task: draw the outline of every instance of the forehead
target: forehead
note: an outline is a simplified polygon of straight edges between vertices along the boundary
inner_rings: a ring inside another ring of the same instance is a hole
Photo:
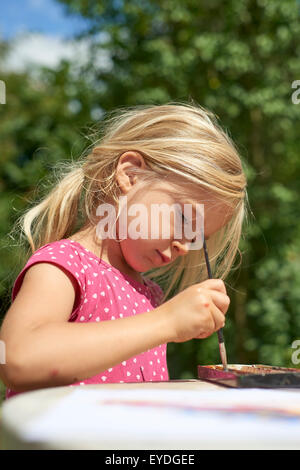
[[[191,204],[194,210],[196,210],[197,205],[203,205],[204,209],[208,214],[213,213],[217,216],[223,215],[230,219],[232,217],[234,210],[230,204],[225,199],[221,199],[220,196],[216,196],[210,191],[206,190],[201,187],[195,187],[185,184],[181,186],[180,185],[168,182],[159,182],[151,184],[150,188],[155,192],[161,192],[168,196],[171,196],[174,201],[183,204]]]
[[[177,203],[181,204],[183,209],[185,204],[190,204],[192,207],[193,221],[195,221],[198,213],[202,218],[204,215],[204,231],[206,240],[230,221],[234,213],[234,209],[224,200],[208,191],[200,187],[194,187],[191,185],[180,185],[167,182],[158,182],[151,184],[150,189],[152,196],[148,192],[147,200],[148,204],[154,201],[157,202],[165,202],[170,204]]]
[[[216,198],[197,200],[190,198],[186,198],[183,204],[191,204],[193,211],[193,218],[195,219],[199,213],[199,217],[204,217],[204,228],[205,238],[207,239],[213,234],[219,230],[228,223],[231,219],[234,213],[233,209],[226,202]]]
[[[215,195],[211,192],[200,187],[194,187],[186,184],[182,186],[168,182],[164,183],[159,183],[156,185],[152,186],[153,191],[160,190],[169,196],[171,196],[174,201],[183,204],[191,204],[195,212],[198,204],[202,207],[204,211],[208,215],[213,213],[216,217],[225,216],[227,222],[232,216],[234,211],[231,205],[226,201]]]

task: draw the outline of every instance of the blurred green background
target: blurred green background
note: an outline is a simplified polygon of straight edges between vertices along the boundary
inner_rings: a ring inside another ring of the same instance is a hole
[[[34,66],[17,70],[5,66],[12,47],[11,41],[3,39],[0,44],[0,79],[6,83],[6,104],[0,104],[0,272],[1,320],[9,307],[12,285],[23,264],[17,240],[10,235],[14,222],[32,202],[47,192],[54,165],[60,161],[75,160],[90,143],[87,137],[91,129],[101,128],[101,121],[107,112],[119,107],[141,104],[158,104],[174,101],[188,102],[192,100],[213,111],[238,146],[248,179],[248,194],[252,214],[245,228],[241,243],[242,265],[225,280],[231,302],[224,331],[229,363],[259,363],[295,367],[292,361],[292,342],[300,337],[300,159],[299,142],[300,94],[292,83],[300,79],[300,3],[295,0],[230,0],[226,2],[197,0],[59,0],[69,14],[85,18],[87,28],[74,39],[85,46],[76,58],[63,60],[54,66]],[[220,363],[217,334],[207,339],[167,346],[170,378],[196,378],[196,364]]]

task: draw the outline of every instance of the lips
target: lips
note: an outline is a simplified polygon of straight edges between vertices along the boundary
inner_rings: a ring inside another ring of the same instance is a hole
[[[163,262],[166,263],[170,262],[171,260],[170,258],[164,255],[158,250],[156,250],[159,255],[160,255]]]

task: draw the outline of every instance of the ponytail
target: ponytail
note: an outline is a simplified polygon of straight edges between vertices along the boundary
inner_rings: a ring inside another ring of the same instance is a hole
[[[21,232],[24,233],[30,245],[32,253],[44,245],[67,237],[72,234],[75,226],[78,221],[78,213],[84,180],[84,173],[81,166],[75,163],[66,173],[62,173],[59,181],[50,192],[40,203],[29,209],[18,219],[17,224],[21,228]]]

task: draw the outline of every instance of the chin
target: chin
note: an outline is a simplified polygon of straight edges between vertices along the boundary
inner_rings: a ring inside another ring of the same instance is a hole
[[[129,268],[134,269],[132,270],[138,271],[140,266],[140,262],[139,264],[138,261],[129,254],[128,256],[126,252],[125,255],[123,251],[123,260],[125,261]]]
[[[150,263],[148,259],[148,258],[139,253],[142,253],[142,250],[137,251],[134,247],[130,246],[130,244],[126,244],[120,243],[120,246],[124,260],[131,269],[137,272],[141,273],[151,269]]]

